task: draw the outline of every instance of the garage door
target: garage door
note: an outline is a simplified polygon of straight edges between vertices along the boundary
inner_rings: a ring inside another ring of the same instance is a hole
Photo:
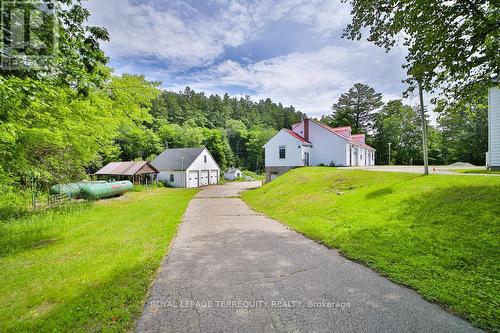
[[[200,184],[202,186],[207,186],[209,183],[209,171],[207,170],[203,170],[201,171]]]
[[[210,170],[210,184],[217,184],[218,182],[218,170]]]
[[[199,187],[198,176],[198,171],[190,171],[188,175],[188,187],[190,188]]]

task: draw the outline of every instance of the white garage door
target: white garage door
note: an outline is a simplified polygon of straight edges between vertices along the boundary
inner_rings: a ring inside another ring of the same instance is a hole
[[[209,171],[207,170],[203,170],[201,171],[200,184],[202,186],[207,186],[209,183]]]
[[[198,176],[198,171],[190,171],[188,175],[188,187],[190,188],[199,187]]]
[[[210,170],[210,184],[217,184],[218,182],[218,170]]]

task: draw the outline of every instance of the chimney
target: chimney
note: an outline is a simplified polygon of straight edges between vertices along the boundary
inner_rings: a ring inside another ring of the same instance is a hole
[[[304,120],[304,136],[305,140],[309,141],[309,119],[306,117]]]

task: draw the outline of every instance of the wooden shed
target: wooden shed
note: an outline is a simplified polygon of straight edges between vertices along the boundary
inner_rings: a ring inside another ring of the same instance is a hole
[[[156,181],[158,172],[158,170],[147,161],[129,161],[127,162],[111,162],[95,173],[94,172],[94,176],[98,179],[113,179],[121,180],[126,179],[131,181],[134,183],[150,183]]]

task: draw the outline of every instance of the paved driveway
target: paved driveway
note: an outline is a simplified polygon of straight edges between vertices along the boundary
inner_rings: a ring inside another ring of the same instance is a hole
[[[468,323],[448,313],[438,306],[425,301],[413,291],[393,283],[364,267],[345,259],[336,252],[312,241],[274,221],[254,212],[236,196],[241,190],[260,185],[256,183],[231,183],[226,185],[205,188],[190,202],[177,236],[168,255],[165,259],[137,327],[137,332],[399,332],[466,332],[475,330]]]

